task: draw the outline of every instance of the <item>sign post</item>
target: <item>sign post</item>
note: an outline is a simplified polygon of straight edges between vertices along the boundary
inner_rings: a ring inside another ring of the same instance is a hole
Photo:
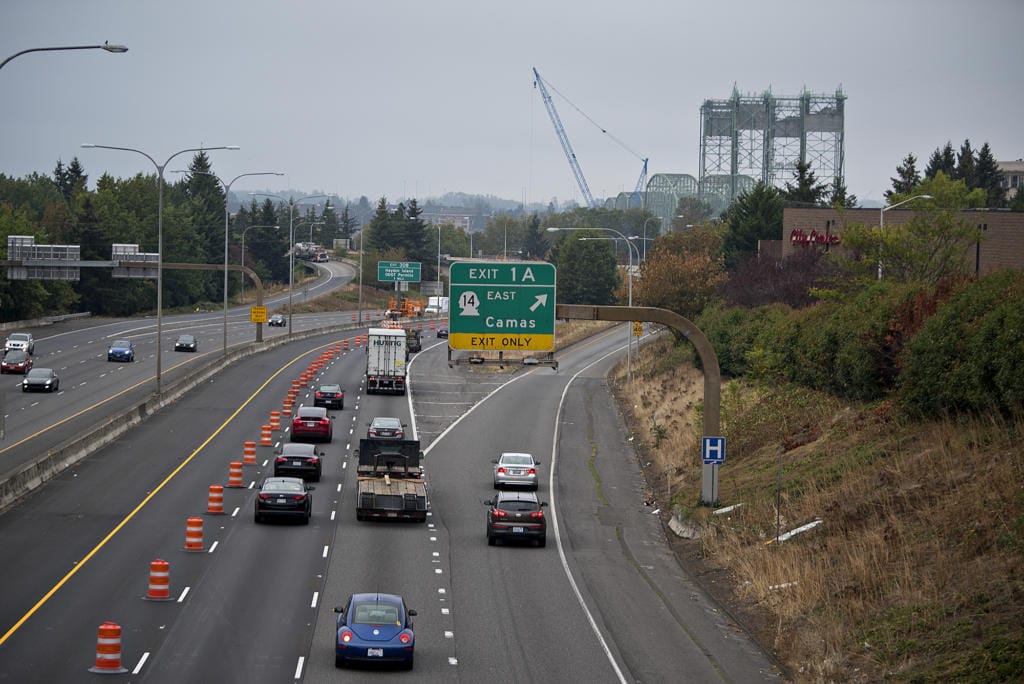
[[[457,262],[450,265],[449,346],[454,349],[477,351],[551,351],[554,347],[556,274],[555,265],[545,262]]]

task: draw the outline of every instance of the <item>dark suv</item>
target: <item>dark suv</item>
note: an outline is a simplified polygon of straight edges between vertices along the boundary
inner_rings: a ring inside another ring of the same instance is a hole
[[[487,515],[487,534],[488,544],[494,546],[497,540],[527,540],[534,541],[538,547],[546,546],[546,518],[542,509],[548,502],[541,502],[534,492],[499,492],[494,499],[485,502],[489,507]]]

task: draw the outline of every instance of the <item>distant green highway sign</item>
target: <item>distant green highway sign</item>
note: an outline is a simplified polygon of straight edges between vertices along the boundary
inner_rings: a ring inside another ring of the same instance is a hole
[[[450,267],[449,345],[454,349],[484,351],[551,351],[554,347],[556,275],[555,265],[545,262],[454,262]]]
[[[403,262],[381,261],[378,264],[378,281],[397,282],[421,282],[421,262]]]

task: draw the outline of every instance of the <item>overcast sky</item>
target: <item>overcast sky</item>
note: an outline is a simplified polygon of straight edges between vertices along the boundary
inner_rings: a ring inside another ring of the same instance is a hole
[[[720,0],[714,3],[679,0],[518,0],[512,3],[480,0],[0,0],[0,58],[35,47],[122,43],[131,49],[126,55],[92,51],[31,53],[17,57],[0,70],[0,172],[18,177],[34,172],[51,173],[57,161],[79,158],[93,184],[104,171],[120,178],[155,171],[151,162],[133,153],[79,148],[82,142],[139,148],[161,163],[179,149],[238,144],[242,150],[210,152],[215,172],[226,180],[248,172],[282,171],[284,178],[242,178],[232,189],[319,190],[347,197],[420,198],[457,190],[531,202],[582,200],[533,80],[531,67],[628,148],[650,159],[650,173],[699,173],[700,109],[703,100],[728,98],[735,83],[742,94],[798,95],[803,91],[846,94],[846,174],[848,189],[863,200],[880,200],[903,156],[913,152],[922,170],[932,150],[948,141],[989,142],[998,160],[1024,158],[1024,0]],[[555,95],[556,105],[594,195],[601,198],[634,188],[642,163]],[[169,163],[168,171],[188,165],[188,153]]]

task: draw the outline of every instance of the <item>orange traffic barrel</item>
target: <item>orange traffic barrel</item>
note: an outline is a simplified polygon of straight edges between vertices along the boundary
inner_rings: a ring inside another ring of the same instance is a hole
[[[209,485],[208,496],[208,505],[207,514],[214,515],[219,515],[224,513],[223,504],[223,486],[218,484]]]
[[[362,340],[363,346],[367,346],[368,344],[368,334],[363,334],[362,336]]]
[[[187,519],[186,530],[186,537],[184,550],[189,551],[203,551],[203,522],[202,518],[196,517],[191,517]]]
[[[244,487],[243,480],[243,463],[236,461],[232,461],[229,465],[229,479],[227,487],[232,488],[240,488]],[[263,427],[267,428],[270,426],[265,426]]]
[[[342,341],[343,348],[344,352],[349,350],[349,340],[350,339],[346,338]]]
[[[170,597],[169,588],[169,563],[161,559],[156,559],[150,563],[150,570],[148,590],[147,594],[144,598],[147,600],[158,601],[167,601],[174,600]]]
[[[273,446],[272,430],[270,424],[266,424],[261,427],[260,446]]]
[[[296,395],[301,385],[300,380],[294,379],[291,382],[291,389],[295,391]]]
[[[119,674],[129,671],[121,666],[121,626],[111,622],[106,622],[98,627],[98,633],[95,666],[87,670],[94,673],[108,673]]]
[[[435,322],[436,321],[432,320],[429,323],[429,328],[430,330],[434,330],[435,328]]]
[[[362,338],[361,335],[356,335],[354,338],[354,346],[357,348],[361,346],[361,342]]]
[[[244,441],[243,460],[243,464],[248,465],[254,465],[257,463],[256,458],[256,443],[254,440]]]
[[[275,410],[270,412],[270,424],[271,430],[281,430],[280,419],[280,412]]]
[[[309,384],[309,375],[307,371],[303,371],[300,376],[300,387],[307,387]]]
[[[354,311],[351,315],[351,319],[354,323],[357,319],[357,315]]]

